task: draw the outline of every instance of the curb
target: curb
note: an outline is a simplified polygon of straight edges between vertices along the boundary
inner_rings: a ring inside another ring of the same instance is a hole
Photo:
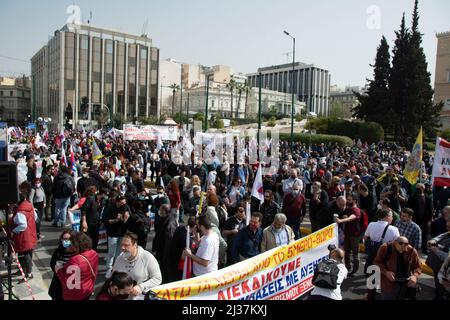
[[[425,263],[425,259],[420,258],[420,264],[422,272],[423,273],[434,277],[434,274],[431,268]],[[311,229],[305,227],[301,227],[300,230],[302,235],[307,235],[311,234]],[[364,244],[360,244],[360,252],[364,254],[365,250]]]

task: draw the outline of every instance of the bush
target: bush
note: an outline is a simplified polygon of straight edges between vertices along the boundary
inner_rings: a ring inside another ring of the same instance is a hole
[[[440,131],[438,136],[448,141],[450,140],[450,129],[446,129],[442,131]]]
[[[369,143],[378,142],[384,139],[384,131],[382,127],[378,124],[373,122],[353,122],[345,120],[334,118],[330,118],[320,117],[322,118],[311,119],[307,125],[307,129],[315,129],[319,133],[323,134],[340,135],[347,136],[353,139],[361,139],[361,141]]]
[[[274,116],[272,116],[269,120],[267,124],[267,126],[271,127],[275,127],[276,123],[276,117]]]
[[[434,152],[436,148],[436,144],[433,142],[429,142],[425,141],[424,144],[424,148],[425,150]]]
[[[300,143],[304,143],[308,145],[310,144],[319,144],[324,143],[326,144],[331,142],[332,144],[337,143],[340,147],[351,146],[353,145],[352,139],[346,136],[329,135],[319,134],[312,135],[308,134],[304,134],[294,133],[294,141]],[[280,133],[279,136],[280,140],[286,141],[290,141],[290,133]]]

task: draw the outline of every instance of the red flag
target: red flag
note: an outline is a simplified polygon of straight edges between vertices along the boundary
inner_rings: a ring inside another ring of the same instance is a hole
[[[264,200],[264,195],[262,177],[262,171],[261,164],[259,164],[258,170],[254,181],[251,195],[256,198],[260,200],[261,204]]]

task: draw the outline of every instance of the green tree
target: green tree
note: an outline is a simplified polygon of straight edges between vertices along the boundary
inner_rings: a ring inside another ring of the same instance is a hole
[[[271,127],[275,127],[276,123],[276,117],[274,116],[272,116],[269,120],[267,124],[267,126]]]
[[[156,116],[150,116],[148,117],[140,117],[138,118],[138,122],[142,125],[155,125],[159,124],[159,122]]]
[[[245,93],[245,104],[244,108],[245,112],[245,117],[247,117],[249,116],[247,112],[248,112],[247,107],[248,99],[248,95],[250,91],[250,86],[249,86],[247,81],[246,80],[243,86],[243,90]]]
[[[118,129],[122,129],[123,125],[124,122],[123,117],[121,113],[115,113],[112,118],[113,126],[113,127]]]
[[[379,48],[378,46],[374,65],[370,66],[374,68],[374,80],[367,80],[369,84],[367,94],[355,93],[358,100],[358,104],[352,111],[354,117],[368,121],[376,122],[385,128],[391,127],[392,123],[392,118],[388,116],[390,110],[389,101],[389,78],[391,69],[390,62],[389,46],[385,37],[383,35]],[[339,115],[335,115],[334,116],[339,117]]]
[[[173,120],[178,123],[187,123],[187,115],[185,114],[180,114],[179,112],[174,115]]]
[[[178,90],[180,90],[180,86],[178,84],[174,83],[169,86],[170,89],[171,87],[173,95],[172,98],[172,114],[175,114],[174,106],[175,102],[175,95]]]
[[[198,112],[194,115],[193,120],[196,121],[201,121],[203,122],[205,118],[203,113],[202,112]]]
[[[224,128],[224,122],[220,116],[219,114],[216,114],[211,117],[210,126],[211,128],[222,129]]]
[[[394,112],[393,117],[395,121],[394,126],[394,134],[395,140],[400,142],[403,146],[407,143],[408,129],[413,123],[412,111],[409,107],[406,95],[408,94],[410,85],[409,73],[408,71],[412,66],[409,65],[409,61],[408,52],[410,48],[410,34],[405,23],[405,14],[403,14],[400,30],[396,31],[396,36],[395,45],[393,52],[392,68],[389,80],[389,91],[391,103]]]
[[[426,135],[430,137],[434,137],[438,128],[440,127],[439,120],[439,116],[444,103],[433,104],[433,96],[434,92],[431,86],[431,76],[428,70],[428,66],[422,44],[422,35],[419,30],[419,23],[418,0],[415,0],[408,54],[409,68],[409,85],[407,88],[406,100],[409,107],[413,122],[408,128],[406,132],[409,133],[410,138],[415,140],[414,133],[419,131],[421,125],[424,128]],[[411,139],[409,143],[414,143]]]

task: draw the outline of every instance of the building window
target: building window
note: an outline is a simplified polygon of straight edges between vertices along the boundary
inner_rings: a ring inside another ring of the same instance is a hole
[[[13,95],[13,91],[10,91],[10,95],[12,98]]]
[[[0,96],[3,96],[3,91],[0,91]]]

